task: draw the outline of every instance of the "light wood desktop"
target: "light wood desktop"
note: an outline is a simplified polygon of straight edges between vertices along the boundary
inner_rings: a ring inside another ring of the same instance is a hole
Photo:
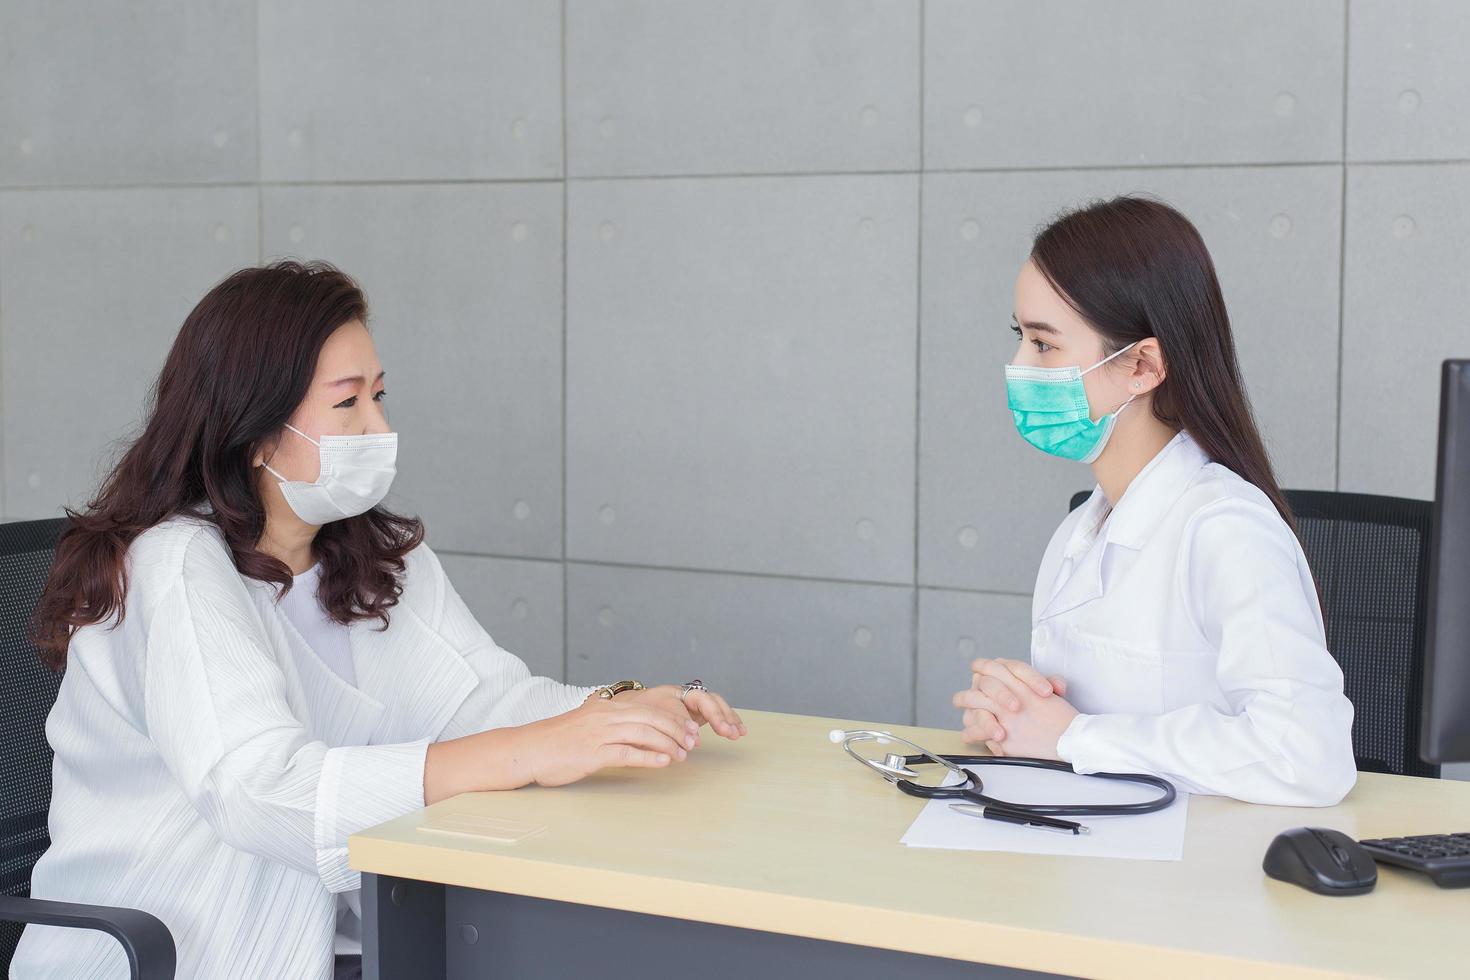
[[[1442,890],[1420,875],[1381,866],[1376,891],[1357,897],[1323,897],[1264,876],[1260,860],[1275,833],[1300,824],[1335,827],[1355,838],[1470,831],[1470,783],[1364,773],[1344,804],[1326,809],[1254,806],[1214,797],[1191,797],[1183,861],[1163,862],[908,849],[897,841],[922,805],[853,762],[825,736],[833,727],[875,727],[847,721],[748,711],[749,736],[734,745],[709,734],[688,761],[665,771],[613,771],[569,787],[466,795],[369,830],[350,840],[351,866],[373,874],[1057,974],[1098,977],[1466,976],[1470,959],[1470,890]],[[490,816],[535,833],[513,844],[421,831],[425,819],[449,814]],[[883,725],[936,751],[967,752],[956,732]]]

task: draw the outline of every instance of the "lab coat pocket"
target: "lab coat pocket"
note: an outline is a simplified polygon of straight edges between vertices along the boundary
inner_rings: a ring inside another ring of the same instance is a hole
[[[1163,652],[1117,638],[1090,632],[1072,625],[1066,631],[1065,679],[1068,686],[1068,700],[1080,711],[1087,714],[1122,713],[1160,714],[1165,710],[1164,683],[1165,666]]]

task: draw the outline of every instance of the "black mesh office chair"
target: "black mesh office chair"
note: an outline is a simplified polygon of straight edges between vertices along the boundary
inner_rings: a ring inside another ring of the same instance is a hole
[[[47,817],[51,793],[51,752],[43,726],[56,697],[62,675],[45,668],[28,637],[28,624],[51,565],[54,546],[65,519],[0,524],[0,976],[7,975],[24,923],[102,930],[119,940],[127,955],[133,977],[142,980],[173,980],[177,955],[172,937],[162,921],[141,910],[38,900],[29,897],[31,869],[49,844]]]
[[[1345,693],[1354,706],[1353,743],[1358,770],[1437,777],[1441,767],[1423,762],[1418,755],[1424,657],[1431,501],[1328,491],[1288,490],[1284,494],[1296,520],[1302,545],[1321,594],[1328,647],[1344,672]],[[1091,490],[1073,495],[1070,507],[1075,510],[1089,498]]]

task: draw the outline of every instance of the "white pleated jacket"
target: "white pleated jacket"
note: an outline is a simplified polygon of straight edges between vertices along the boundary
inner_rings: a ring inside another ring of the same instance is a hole
[[[1136,476],[1110,514],[1100,488],[1059,526],[1042,559],[1033,600],[1032,662],[1045,674],[1065,677],[1068,700],[1081,712],[1058,742],[1058,755],[1081,773],[1142,771],[1165,776],[1186,791],[1270,804],[1317,806],[1336,804],[1357,780],[1350,734],[1354,708],[1344,695],[1342,671],[1326,647],[1323,619],[1310,569],[1298,541],[1264,493],[1225,466],[1211,461],[1192,437],[1182,431]]]
[[[402,595],[384,632],[375,620],[350,627],[356,687],[347,684],[312,652],[275,604],[275,586],[241,577],[218,530],[197,518],[178,518],[143,533],[130,547],[126,615],[119,628],[85,627],[73,637],[60,694],[46,726],[55,754],[49,824],[52,844],[33,870],[32,894],[38,898],[136,907],[158,915],[175,937],[179,978],[327,979],[332,973],[336,894],[360,887],[347,861],[348,835],[423,806],[424,759],[428,743],[550,717],[578,706],[590,690],[532,676],[522,661],[498,647],[469,612],[426,545],[408,555]],[[117,942],[91,931],[29,926],[12,963],[13,978],[126,978],[127,962]]]

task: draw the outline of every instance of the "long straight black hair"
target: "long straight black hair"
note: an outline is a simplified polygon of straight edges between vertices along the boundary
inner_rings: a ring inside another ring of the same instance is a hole
[[[1294,519],[1278,484],[1245,391],[1227,311],[1211,257],[1197,229],[1182,213],[1161,202],[1140,196],[1122,196],[1064,212],[1036,236],[1030,258],[1065,301],[1102,335],[1107,355],[1149,337],[1158,339],[1166,367],[1166,379],[1152,392],[1153,416],[1171,427],[1186,430],[1212,460],[1226,466],[1266,494],[1289,527],[1296,531]]]

